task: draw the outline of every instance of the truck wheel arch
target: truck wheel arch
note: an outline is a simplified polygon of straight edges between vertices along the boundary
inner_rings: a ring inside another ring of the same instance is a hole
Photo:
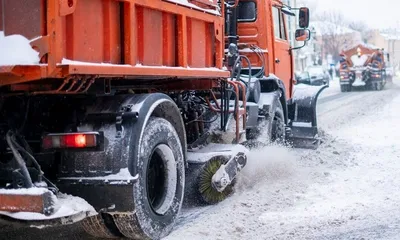
[[[279,91],[280,92],[280,96],[279,98],[283,108],[284,114],[284,121],[286,125],[288,122],[288,111],[286,97],[286,88],[282,80],[280,79],[275,75],[271,73],[268,77],[264,76],[264,77],[260,79],[261,88],[261,92],[264,93],[268,92]]]
[[[186,154],[187,150],[186,135],[184,123],[177,105],[175,103],[169,96],[161,93],[153,93],[151,94],[146,94],[124,95],[98,98],[96,102],[87,109],[87,115],[106,115],[108,114],[117,115],[122,113],[122,123],[124,134],[130,134],[131,131],[138,133],[131,136],[129,142],[134,146],[139,146],[140,141],[142,140],[143,130],[151,117],[157,117],[164,118],[172,124],[179,136],[186,166]],[[137,172],[134,162],[138,160],[139,153],[139,149],[136,147],[136,158],[128,160],[127,165],[128,169],[132,176],[136,176]],[[133,119],[129,118],[124,118],[124,115],[131,115]]]

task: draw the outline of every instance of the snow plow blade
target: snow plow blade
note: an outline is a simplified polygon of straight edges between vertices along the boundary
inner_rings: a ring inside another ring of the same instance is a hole
[[[293,147],[298,148],[317,149],[320,143],[320,139],[318,135],[317,116],[316,108],[317,106],[317,100],[321,92],[327,87],[326,85],[320,86],[313,86],[302,84],[296,86],[294,93],[293,102],[288,107],[289,111],[288,116],[290,120],[289,126],[291,130],[287,136],[288,141]]]
[[[12,223],[22,226],[37,227],[41,228],[48,227],[71,224],[82,220],[86,218],[97,214],[97,212],[83,199],[63,194],[57,194],[57,196],[52,192],[45,188],[30,188],[24,189],[0,190],[0,221],[6,223]]]
[[[29,212],[40,213],[46,215],[51,215],[54,211],[55,198],[53,198],[54,194],[46,189],[32,189],[38,191],[30,191],[30,193],[28,188],[27,190],[6,190],[0,193],[0,211],[15,212]]]

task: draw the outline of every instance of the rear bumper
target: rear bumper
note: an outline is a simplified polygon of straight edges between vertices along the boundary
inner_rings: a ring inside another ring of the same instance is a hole
[[[92,206],[82,199],[68,194],[57,193],[56,195],[44,188],[34,188],[7,190],[0,190],[1,195],[0,200],[1,211],[0,212],[0,221],[2,222],[21,225],[21,227],[39,227],[39,228],[63,225],[71,224],[82,220],[88,217],[98,214]]]
[[[27,212],[44,214],[45,215],[49,215],[53,213],[55,208],[54,207],[56,200],[56,198],[53,193],[46,189],[36,188],[30,189],[6,190],[0,190],[0,211],[11,212]]]

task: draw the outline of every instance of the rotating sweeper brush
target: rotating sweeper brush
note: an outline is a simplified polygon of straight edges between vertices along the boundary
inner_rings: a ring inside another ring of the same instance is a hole
[[[196,194],[200,198],[202,202],[209,204],[215,204],[222,201],[228,197],[233,193],[237,175],[247,163],[247,156],[246,158],[247,149],[243,146],[235,149],[231,149],[227,146],[225,146],[213,152],[207,147],[198,152],[189,154],[190,158],[194,158],[196,154],[210,150],[208,153],[208,157],[204,161],[196,160],[198,161],[189,160],[193,168],[197,169],[189,174],[192,175],[195,186]],[[217,145],[220,147],[224,145],[216,144],[214,144],[214,148]]]
[[[200,171],[198,178],[198,190],[201,197],[203,201],[209,204],[214,204],[222,201],[228,197],[233,193],[235,182],[235,178],[230,185],[226,187],[222,192],[218,191],[212,180],[214,175],[222,165],[226,163],[227,159],[223,157],[214,157],[205,164]]]

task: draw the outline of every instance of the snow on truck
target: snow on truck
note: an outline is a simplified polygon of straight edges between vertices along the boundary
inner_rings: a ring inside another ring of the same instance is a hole
[[[299,27],[295,34],[296,40],[306,43],[310,38],[308,8],[292,9],[276,0],[177,1],[173,0],[77,0],[54,1],[46,0],[0,0],[0,109],[1,113],[0,170],[0,218],[5,221],[43,227],[79,222],[88,233],[98,237],[161,238],[169,234],[180,211],[185,190],[194,192],[197,199],[209,204],[219,203],[232,193],[236,176],[247,163],[246,154],[252,146],[273,141],[287,142],[296,147],[316,148],[319,144],[316,113],[317,97],[326,86],[294,88],[292,51],[300,47],[292,48],[289,43],[287,17],[299,15]]]
[[[390,80],[390,75],[387,74],[386,69],[388,67],[389,55],[387,52],[387,58],[385,59],[383,50],[377,48],[366,44],[360,44],[344,51],[340,55],[341,57],[339,70],[341,90],[343,92],[350,92],[353,86],[358,87],[363,86],[368,89],[375,90],[382,90],[385,85],[387,80]]]

